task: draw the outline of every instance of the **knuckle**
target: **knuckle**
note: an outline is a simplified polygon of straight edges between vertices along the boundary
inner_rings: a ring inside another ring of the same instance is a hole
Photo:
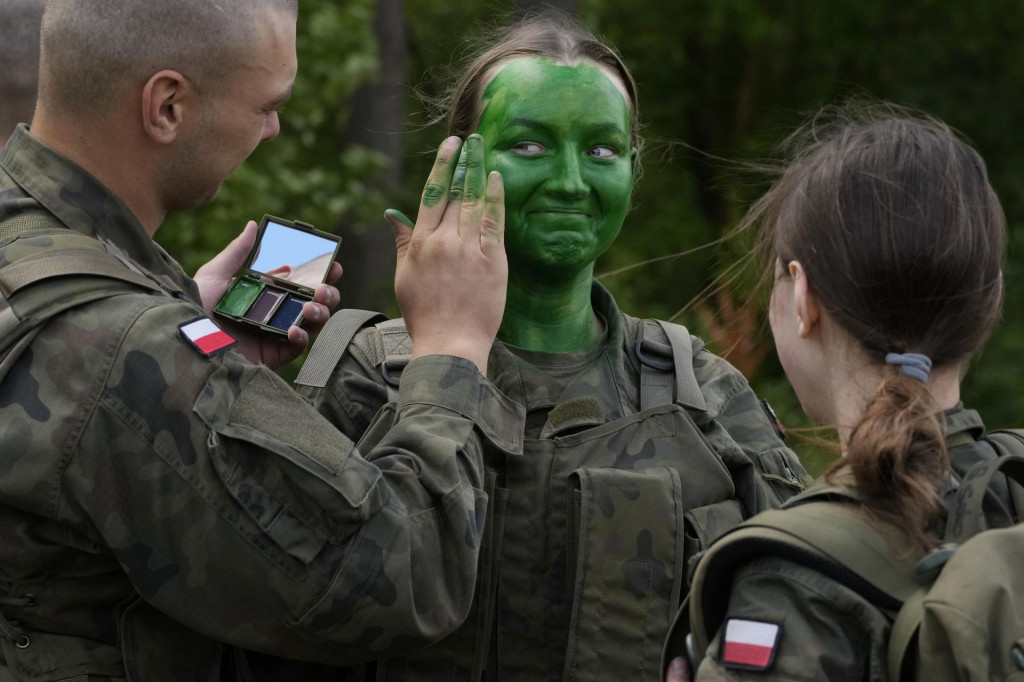
[[[424,189],[422,198],[424,203],[435,203],[444,197],[446,192],[446,188],[439,184],[428,184]]]

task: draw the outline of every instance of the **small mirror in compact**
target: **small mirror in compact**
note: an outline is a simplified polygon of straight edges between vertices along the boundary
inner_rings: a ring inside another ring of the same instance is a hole
[[[289,326],[301,324],[303,303],[312,300],[316,285],[325,281],[335,260],[341,239],[335,235],[315,230],[312,225],[298,221],[289,221],[267,215],[261,222],[256,243],[244,267],[215,309],[215,313],[239,323],[257,327],[269,333],[287,335]]]

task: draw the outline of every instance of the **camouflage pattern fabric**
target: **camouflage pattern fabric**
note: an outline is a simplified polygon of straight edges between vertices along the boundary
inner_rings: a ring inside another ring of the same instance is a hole
[[[506,452],[485,444],[485,486],[492,501],[484,532],[476,596],[468,620],[455,634],[415,655],[384,659],[360,671],[346,671],[344,679],[417,680],[658,680],[661,644],[683,593],[687,560],[705,544],[755,512],[776,506],[802,489],[806,475],[794,455],[785,446],[741,374],[693,340],[692,368],[707,408],[705,412],[669,402],[641,411],[640,364],[633,350],[641,322],[620,313],[609,293],[595,282],[591,302],[607,329],[602,343],[582,353],[546,354],[494,345],[489,360],[489,377],[502,392],[526,409],[521,451]],[[361,446],[375,444],[394,419],[381,366],[386,354],[402,354],[390,326],[385,334],[374,328],[359,334],[324,389],[298,388]]]
[[[162,286],[166,295],[115,283],[109,296],[71,307],[48,321],[28,343],[0,342],[0,412],[0,680],[220,680],[223,662],[235,658],[225,644],[340,666],[414,648],[441,639],[462,622],[471,605],[487,503],[481,461],[483,441],[508,448],[504,434],[521,431],[518,415],[466,359],[432,355],[409,364],[395,409],[396,425],[369,451],[362,451],[272,372],[231,351],[207,358],[186,343],[178,326],[204,315],[195,285],[118,200],[80,168],[34,139],[22,126],[0,154],[0,227],[47,214],[65,224],[68,234],[88,234]],[[44,309],[75,293],[73,277],[37,283],[1,305],[0,317]],[[53,235],[31,231],[0,238],[0,268],[53,246]]]
[[[766,556],[750,562],[735,574],[726,617],[782,624],[774,662],[767,671],[741,670],[721,664],[722,632],[717,633],[709,645],[697,672],[698,681],[784,680],[796,682],[827,680],[834,682],[888,682],[887,649],[894,613],[885,612],[851,589],[808,567],[781,558]],[[981,459],[995,457],[994,450],[978,441],[984,433],[984,426],[977,412],[959,406],[945,413],[951,463],[954,474],[961,476]],[[1011,522],[1005,516],[1009,499],[1004,478],[990,490],[1003,503],[986,506],[986,514],[997,527]],[[892,531],[894,547],[901,546],[902,533],[893,527],[878,523],[878,532]],[[950,485],[943,499],[949,503],[956,488]],[[908,559],[912,565],[917,560],[911,555]],[[685,653],[667,652],[668,657]]]

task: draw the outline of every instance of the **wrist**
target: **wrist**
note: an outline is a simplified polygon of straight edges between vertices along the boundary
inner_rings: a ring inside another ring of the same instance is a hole
[[[478,339],[463,337],[454,338],[450,336],[434,339],[413,338],[413,346],[411,357],[413,359],[429,355],[445,355],[465,358],[476,365],[481,374],[486,375],[488,357],[492,343],[492,339]]]

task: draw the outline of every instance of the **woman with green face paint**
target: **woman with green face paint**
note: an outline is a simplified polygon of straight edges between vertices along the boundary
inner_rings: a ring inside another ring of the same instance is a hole
[[[468,613],[451,610],[452,619],[465,619],[457,633],[436,643],[408,642],[421,652],[375,661],[372,674],[383,680],[658,680],[662,640],[684,594],[686,562],[712,540],[753,513],[776,506],[803,487],[804,472],[741,375],[678,325],[626,316],[593,276],[595,260],[612,244],[627,215],[641,148],[635,83],[617,53],[571,21],[546,15],[509,28],[469,64],[450,97],[450,130],[461,138],[482,135],[487,171],[500,171],[504,185],[509,284],[505,314],[486,369],[503,406],[486,420],[484,461],[486,502],[478,507],[479,536],[467,537],[467,550],[480,552],[476,596]],[[373,445],[394,419],[393,401],[408,345],[404,323],[395,319],[358,332],[331,376],[306,394],[364,448]],[[435,576],[424,576],[420,585],[392,585],[381,575],[382,599],[391,590],[411,590],[433,600]]]

